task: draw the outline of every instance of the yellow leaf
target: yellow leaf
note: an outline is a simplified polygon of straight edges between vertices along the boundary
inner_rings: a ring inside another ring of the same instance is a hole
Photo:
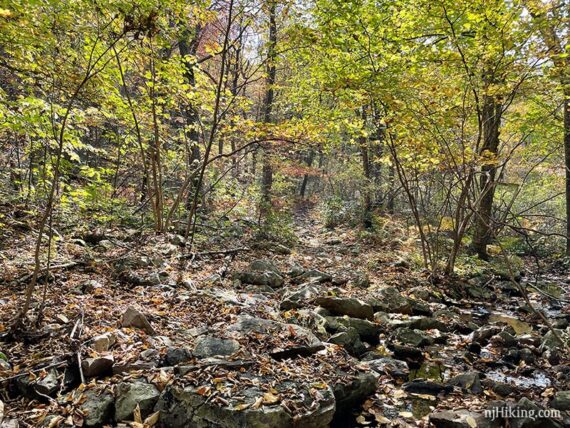
[[[150,415],[145,419],[144,424],[145,426],[152,427],[158,422],[160,414],[160,411],[158,411]]]
[[[467,416],[465,420],[468,425],[472,428],[476,428],[477,427],[477,423],[475,419],[471,416]]]
[[[266,404],[273,404],[277,403],[280,399],[279,396],[275,395],[270,392],[266,392],[263,396],[263,403]]]
[[[234,407],[234,410],[241,411],[242,411],[250,407],[252,405],[247,403],[243,403]]]
[[[138,403],[134,410],[133,414],[134,418],[134,422],[141,424],[143,423],[139,404]]]

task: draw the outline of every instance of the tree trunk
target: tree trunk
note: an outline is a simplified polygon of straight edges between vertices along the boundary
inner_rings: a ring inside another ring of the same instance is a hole
[[[566,167],[566,255],[570,257],[570,89],[565,89],[564,94],[564,164]],[[563,82],[564,88],[568,88],[569,82]]]
[[[191,104],[185,109],[186,129],[186,137],[189,144],[189,150],[188,165],[190,172],[198,169],[201,159],[201,155],[199,143],[199,133],[198,129],[199,123],[199,118],[197,109]],[[199,43],[202,27],[196,26],[192,35],[189,31],[184,31],[179,41],[179,48],[180,54],[184,59],[186,68],[184,73],[184,77],[189,86],[194,87],[196,83],[193,64]],[[188,190],[188,196],[186,205],[189,210],[192,203],[191,196],[198,185],[198,175],[196,174],[191,186]]]
[[[476,209],[475,227],[473,239],[473,248],[480,258],[486,260],[488,257],[487,250],[487,246],[490,242],[493,234],[492,213],[493,203],[496,183],[495,178],[497,170],[496,165],[495,158],[498,153],[499,141],[499,134],[502,110],[502,106],[493,95],[484,94],[482,113],[483,131],[483,144],[479,154],[483,156],[492,156],[481,168],[480,189],[480,196],[478,205]]]
[[[276,11],[276,1],[270,1],[269,8],[269,36],[267,58],[267,68],[266,89],[263,106],[263,121],[270,124],[272,120],[272,111],[274,96],[274,86],[276,79],[276,63],[275,65],[276,53],[275,49],[277,40]],[[273,179],[273,171],[269,151],[263,149],[261,192],[260,219],[265,218],[270,210]]]
[[[308,174],[304,174],[300,189],[300,197],[304,199],[308,182],[309,176]],[[311,149],[307,157],[306,162],[308,167],[311,167],[313,163],[315,155],[315,151]]]

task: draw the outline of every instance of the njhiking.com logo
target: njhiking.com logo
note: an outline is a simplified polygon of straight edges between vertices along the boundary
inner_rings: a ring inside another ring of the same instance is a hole
[[[532,419],[530,420],[542,419],[561,418],[561,414],[559,410],[553,409],[523,409],[510,407],[498,407],[490,409],[486,409],[484,412],[484,416],[492,421],[499,419]]]

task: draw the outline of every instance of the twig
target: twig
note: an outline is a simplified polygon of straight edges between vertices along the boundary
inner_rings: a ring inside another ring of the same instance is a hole
[[[70,339],[73,346],[77,346],[75,353],[77,359],[78,365],[78,369],[80,374],[80,378],[83,385],[86,383],[82,368],[81,351],[81,343],[79,339],[81,335],[84,317],[84,312],[82,307],[81,310],[80,315],[75,324],[70,335]],[[78,339],[74,338],[76,331],[77,333]]]
[[[0,383],[19,378],[24,376],[28,376],[32,373],[38,372],[44,370],[57,367],[66,366],[68,365],[67,361],[59,361],[61,362],[51,364],[43,367],[24,372],[9,377],[1,378],[0,379]]]

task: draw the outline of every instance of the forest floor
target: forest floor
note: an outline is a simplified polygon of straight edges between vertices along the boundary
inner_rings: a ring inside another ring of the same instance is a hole
[[[553,334],[540,316],[532,311],[517,285],[490,273],[468,279],[457,278],[433,284],[425,272],[412,269],[397,238],[376,242],[363,240],[356,231],[344,228],[329,230],[309,214],[299,217],[295,231],[299,241],[291,246],[253,239],[247,225],[235,227],[236,237],[220,239],[217,235],[201,241],[192,255],[180,235],[155,235],[127,229],[100,230],[61,236],[52,250],[52,275],[37,288],[30,319],[35,319],[45,284],[46,300],[39,330],[15,341],[0,335],[0,426],[166,426],[277,426],[281,427],[418,426],[455,427],[498,426],[570,426],[569,358],[558,338],[568,342],[570,314],[570,275],[565,272],[550,273],[537,283],[544,291],[528,288],[529,301],[544,314],[557,331]],[[3,232],[0,286],[0,334],[8,332],[10,322],[20,306],[33,261],[34,234],[23,219],[9,221]],[[492,423],[483,412],[493,408],[562,410],[561,415],[540,420],[499,418]]]

